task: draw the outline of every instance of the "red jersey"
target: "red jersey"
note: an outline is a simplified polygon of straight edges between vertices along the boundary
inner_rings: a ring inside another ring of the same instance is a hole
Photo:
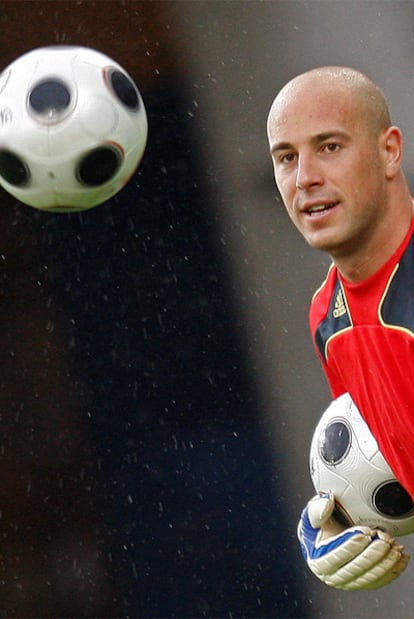
[[[345,281],[333,265],[323,285],[314,295],[310,309],[310,327],[315,347],[324,368],[334,399],[345,392],[349,392],[377,440],[382,453],[398,479],[414,500],[414,219],[409,232],[400,247],[381,269],[365,281],[355,284]]]

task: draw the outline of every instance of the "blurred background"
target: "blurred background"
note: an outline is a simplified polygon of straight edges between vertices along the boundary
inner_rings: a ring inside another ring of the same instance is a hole
[[[0,617],[139,617],[412,618],[412,567],[392,586],[375,592],[344,593],[324,587],[306,570],[296,539],[297,516],[312,493],[308,470],[308,450],[313,427],[329,401],[329,391],[312,349],[307,324],[308,304],[327,269],[328,258],[309,249],[289,222],[275,188],[265,131],[266,117],[273,98],[285,82],[302,71],[324,64],[345,64],[364,71],[382,87],[390,103],[393,120],[406,134],[406,174],[413,183],[414,3],[406,1],[244,1],[1,0],[0,67],[32,48],[56,43],[91,46],[113,57],[133,76],[143,95],[149,121],[149,142],[141,166],[126,188],[104,205],[80,214],[44,214],[21,204],[1,190],[0,267],[1,312],[0,349]]]

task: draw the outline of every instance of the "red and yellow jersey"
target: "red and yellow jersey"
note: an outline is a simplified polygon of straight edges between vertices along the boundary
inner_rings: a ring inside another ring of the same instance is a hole
[[[414,219],[410,230],[402,244],[386,264],[375,274],[361,283],[351,284],[342,278],[333,265],[323,285],[315,294],[310,307],[310,327],[315,347],[323,365],[334,399],[345,392],[349,392],[375,437],[384,456],[398,479],[414,499]]]

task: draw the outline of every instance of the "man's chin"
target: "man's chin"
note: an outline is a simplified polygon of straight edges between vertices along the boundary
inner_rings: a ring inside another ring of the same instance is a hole
[[[327,253],[331,255],[336,252],[336,250],[340,248],[341,245],[339,239],[335,239],[331,236],[323,235],[313,235],[306,238],[308,245],[313,248]]]

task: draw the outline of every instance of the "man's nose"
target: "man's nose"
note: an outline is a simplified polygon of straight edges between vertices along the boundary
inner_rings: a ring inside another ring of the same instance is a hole
[[[298,157],[298,163],[296,179],[296,188],[304,190],[316,185],[320,185],[323,181],[320,169],[318,163],[313,156],[303,155]]]

